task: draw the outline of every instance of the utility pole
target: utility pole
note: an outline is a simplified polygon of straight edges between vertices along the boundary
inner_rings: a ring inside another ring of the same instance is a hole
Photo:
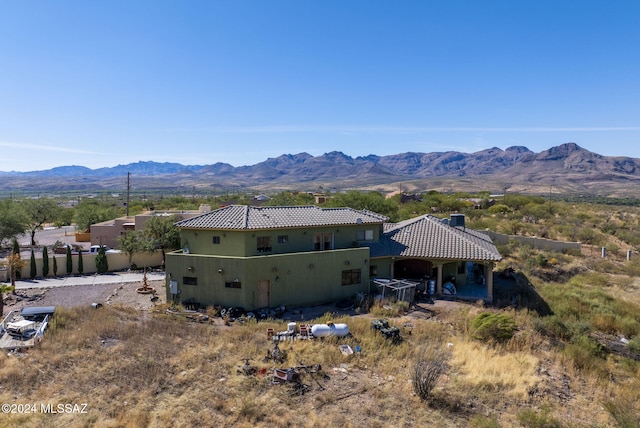
[[[126,206],[126,215],[127,217],[129,216],[129,212],[130,194],[130,172],[128,172],[127,175],[127,187]]]

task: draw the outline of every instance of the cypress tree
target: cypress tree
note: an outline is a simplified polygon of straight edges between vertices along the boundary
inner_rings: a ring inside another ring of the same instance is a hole
[[[72,256],[71,252],[71,248],[68,246],[67,245],[66,256],[66,270],[68,275],[70,275],[72,273],[73,269]]]
[[[58,266],[57,265],[57,260],[54,254],[52,257],[53,277],[57,277]]]
[[[13,255],[17,255],[18,261],[19,263],[20,259],[20,247],[18,242],[16,238],[13,238],[13,242],[12,253]],[[14,276],[15,279],[21,279],[21,269],[15,269]]]
[[[82,275],[83,271],[83,265],[82,250],[79,250],[78,255],[78,265],[77,269],[79,274]]]
[[[46,245],[44,248],[43,246],[42,259],[42,275],[45,279],[48,276],[49,272],[49,264],[48,251]]]
[[[30,279],[34,280],[37,275],[37,268],[34,251],[35,250],[31,249],[30,264]]]
[[[105,246],[101,246],[95,259],[96,270],[98,274],[102,274],[107,272],[109,268],[108,267],[108,261],[104,247]]]

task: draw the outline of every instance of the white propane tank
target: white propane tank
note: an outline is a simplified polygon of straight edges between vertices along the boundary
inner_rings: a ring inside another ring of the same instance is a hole
[[[288,327],[287,329],[289,333],[295,333],[296,331],[296,322],[290,322],[289,324],[288,322]]]
[[[328,324],[314,324],[311,328],[311,332],[314,337],[337,336],[347,336],[349,333],[349,327],[345,324],[336,324],[330,323]]]

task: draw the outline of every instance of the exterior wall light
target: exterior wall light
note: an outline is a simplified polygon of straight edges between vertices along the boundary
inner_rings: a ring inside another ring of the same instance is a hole
[[[222,274],[224,271],[221,267],[217,272],[220,274]]]

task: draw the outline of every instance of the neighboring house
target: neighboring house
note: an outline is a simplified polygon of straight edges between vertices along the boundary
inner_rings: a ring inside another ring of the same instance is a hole
[[[211,211],[210,205],[201,205],[198,211],[149,211],[138,215],[121,217],[116,219],[94,224],[90,226],[91,245],[103,245],[112,248],[117,248],[118,244],[118,237],[129,231],[133,231],[142,230],[146,222],[154,216],[165,216],[174,215],[183,219],[194,217],[206,212]]]
[[[233,205],[175,223],[181,232],[182,250],[166,254],[167,301],[199,303],[205,305],[239,306],[248,310],[283,305],[301,306],[334,301],[352,297],[358,292],[369,293],[371,280],[376,277],[421,279],[432,274],[441,293],[443,278],[450,274],[457,276],[470,262],[483,265],[488,279],[494,262],[501,258],[490,238],[484,234],[464,228],[464,218],[455,220],[460,226],[451,226],[432,216],[424,216],[396,224],[386,224],[388,217],[365,210],[360,211],[349,208],[321,208],[314,206],[257,207]],[[486,283],[488,299],[492,297],[492,282]]]

